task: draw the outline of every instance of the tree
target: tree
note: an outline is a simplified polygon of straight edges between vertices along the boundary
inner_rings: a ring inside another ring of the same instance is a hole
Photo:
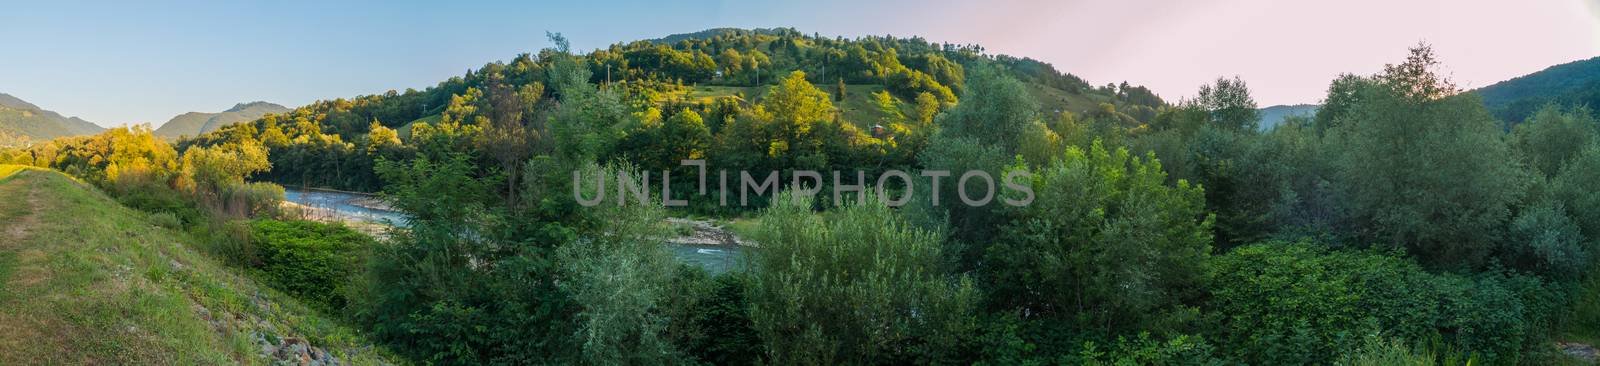
[[[963,102],[948,110],[937,120],[938,128],[918,158],[924,169],[948,171],[958,175],[970,171],[985,171],[992,177],[1003,177],[1003,169],[1012,168],[1028,134],[1036,134],[1043,130],[1036,119],[1037,105],[1027,94],[1020,82],[992,68],[974,67],[968,77]],[[956,176],[944,180],[939,191],[916,189],[915,205],[909,210],[914,222],[927,228],[939,228],[952,237],[945,252],[964,270],[974,269],[987,245],[1007,218],[995,205],[973,207],[961,204]],[[918,180],[917,185],[930,188],[932,178]],[[980,180],[974,179],[967,182],[976,189],[982,189]]]
[[[1235,76],[1231,79],[1223,78],[1218,78],[1213,84],[1201,86],[1195,103],[1210,112],[1212,122],[1228,128],[1244,131],[1253,131],[1258,128],[1259,116],[1256,103],[1250,95],[1248,87],[1239,77]]]
[[[184,176],[190,180],[198,191],[213,194],[220,193],[221,189],[229,186],[243,184],[246,177],[254,173],[265,171],[271,168],[271,164],[267,159],[267,150],[258,144],[245,143],[236,145],[208,147],[193,147],[183,152],[182,164]]]
[[[931,94],[925,92],[919,93],[915,101],[915,107],[916,115],[915,121],[920,128],[931,127],[934,120],[935,115],[939,112],[941,108],[936,98]]]
[[[1591,144],[1580,151],[1573,159],[1569,161],[1551,181],[1550,188],[1552,198],[1563,205],[1570,217],[1579,225],[1582,235],[1587,238],[1600,239],[1600,194],[1593,188],[1593,184],[1600,181],[1600,144]]]
[[[847,90],[846,86],[843,80],[843,78],[839,78],[836,86],[834,98],[835,101],[843,101],[846,96]]]
[[[826,94],[805,80],[805,72],[796,71],[780,80],[777,85],[771,87],[761,104],[779,126],[785,135],[794,136],[807,133],[814,124],[832,120],[833,105]]]
[[[1407,247],[1429,264],[1451,266],[1474,266],[1482,263],[1510,216],[1511,205],[1518,201],[1528,181],[1522,168],[1513,160],[1500,128],[1475,95],[1455,96],[1452,85],[1431,73],[1434,65],[1431,49],[1415,48],[1405,64],[1387,66],[1385,72],[1358,86],[1349,109],[1334,121],[1333,140],[1338,147],[1336,183],[1344,195],[1350,218],[1358,224],[1364,240]]]
[[[711,134],[699,114],[689,109],[684,109],[675,113],[664,121],[643,121],[638,128],[631,130],[628,137],[622,142],[622,151],[645,170],[658,171],[679,168],[681,159],[707,159],[707,150],[711,143]]]
[[[555,253],[561,264],[561,285],[580,309],[573,317],[577,328],[573,336],[582,349],[579,358],[584,364],[603,365],[664,364],[675,362],[681,354],[664,334],[670,320],[662,311],[664,299],[672,295],[671,277],[678,265],[659,233],[666,229],[665,213],[658,198],[651,198],[648,203],[636,203],[623,207],[603,205],[592,215],[602,226],[582,240],[561,246]],[[618,171],[629,171],[629,166],[615,166],[597,169],[591,166],[589,173],[604,177],[615,177]],[[630,176],[643,178],[635,171]],[[591,197],[597,193],[591,191],[586,194]]]
[[[1585,148],[1596,141],[1600,133],[1597,122],[1587,107],[1580,107],[1565,111],[1554,105],[1548,105],[1541,109],[1525,122],[1515,126],[1512,138],[1512,146],[1529,166],[1536,169],[1546,177],[1552,177],[1557,174],[1560,168]]]
[[[558,276],[560,271],[547,248],[560,244],[539,240],[555,236],[514,235],[513,224],[521,224],[503,216],[503,202],[495,193],[499,177],[477,178],[468,155],[453,152],[438,160],[425,155],[406,162],[381,162],[376,169],[386,182],[383,198],[407,215],[407,229],[391,231],[388,240],[374,248],[369,273],[371,299],[367,299],[363,319],[373,331],[374,336],[393,345],[397,351],[434,364],[535,363],[571,363],[581,356],[581,342],[571,336],[579,331],[572,315],[577,312]],[[550,232],[572,232],[570,228],[550,224],[541,228]]]
[[[1510,224],[1507,253],[1508,265],[1556,279],[1569,280],[1581,278],[1590,264],[1594,246],[1583,235],[1580,228],[1569,216],[1560,203],[1546,201],[1524,209]]]
[[[1038,197],[1032,204],[1017,209],[1016,219],[1006,224],[984,256],[985,283],[992,293],[990,303],[1008,309],[1077,321],[1083,326],[1110,332],[1131,329],[1159,320],[1163,310],[1170,310],[1194,296],[1210,249],[1212,218],[1205,212],[1203,191],[1183,181],[1169,187],[1160,163],[1151,156],[1135,158],[1124,148],[1112,152],[1096,141],[1088,151],[1073,147],[1033,177],[1032,186]]]
[[[947,112],[947,117],[940,122],[941,134],[976,138],[979,143],[997,146],[1009,155],[1015,152],[1019,137],[1028,129],[1028,125],[1036,122],[1037,106],[1019,81],[996,70],[985,68],[974,68],[968,78],[967,94],[962,96],[963,102]]]
[[[728,166],[746,169],[809,169],[818,170],[828,168],[831,160],[846,156],[849,152],[852,138],[861,135],[859,131],[844,126],[834,119],[835,109],[828,95],[805,80],[804,72],[795,71],[771,87],[757,107],[738,117],[731,126],[724,127],[718,137],[719,153],[712,154]]]
[[[904,121],[905,117],[900,110],[899,105],[899,101],[886,91],[879,91],[872,94],[873,105],[877,108],[880,116],[876,124],[884,126],[890,126]]]
[[[787,193],[766,210],[754,239],[762,244],[753,261],[754,275],[750,297],[753,325],[765,342],[770,363],[815,365],[876,363],[880,362],[925,364],[949,360],[975,325],[973,316],[978,294],[970,281],[947,275],[941,268],[940,240],[936,234],[911,227],[893,211],[870,197],[867,204],[853,205],[821,215],[813,214],[809,204],[797,202]]]

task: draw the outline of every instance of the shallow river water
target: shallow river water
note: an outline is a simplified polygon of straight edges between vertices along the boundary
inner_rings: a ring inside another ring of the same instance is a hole
[[[340,219],[385,224],[404,225],[406,221],[405,215],[399,212],[366,207],[358,204],[373,197],[366,195],[341,192],[293,189],[285,187],[285,194],[288,201],[304,206],[330,211]],[[743,248],[737,245],[706,245],[671,243],[672,250],[676,258],[686,263],[697,265],[714,274],[725,272],[736,267],[742,257]]]

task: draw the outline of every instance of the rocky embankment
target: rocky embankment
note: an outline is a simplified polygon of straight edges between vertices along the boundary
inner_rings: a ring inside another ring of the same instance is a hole
[[[721,245],[754,246],[754,243],[742,239],[725,228],[710,221],[679,218],[667,218],[668,223],[675,227],[687,227],[691,230],[687,233],[680,233],[675,237],[668,239],[669,243],[691,245]]]

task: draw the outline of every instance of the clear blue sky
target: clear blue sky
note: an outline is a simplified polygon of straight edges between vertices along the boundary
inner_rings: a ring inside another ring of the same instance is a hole
[[[850,36],[872,34],[919,35],[934,41],[981,44],[995,52],[1042,59],[1097,84],[1126,80],[1151,87],[1170,100],[1193,94],[1196,86],[1220,75],[1240,75],[1252,86],[1261,104],[1316,103],[1328,81],[1341,72],[1370,73],[1404,56],[1405,46],[1424,40],[1433,43],[1452,74],[1463,86],[1482,86],[1558,63],[1600,55],[1600,22],[1595,0],[1503,1],[1400,1],[1362,0],[1316,4],[1286,4],[1263,0],[1223,1],[1134,0],[1130,1],[808,1],[782,4],[756,1],[566,1],[555,3],[506,2],[302,1],[243,2],[157,1],[151,4],[128,2],[28,1],[0,6],[0,90],[52,110],[108,125],[161,122],[187,111],[217,112],[238,102],[264,100],[294,107],[316,100],[426,87],[480,65],[546,47],[545,30],[565,33],[579,49],[718,27],[794,27],[803,32]]]

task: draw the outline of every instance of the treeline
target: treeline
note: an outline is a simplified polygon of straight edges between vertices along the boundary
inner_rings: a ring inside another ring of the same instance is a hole
[[[1325,364],[1443,363],[1548,364],[1561,360],[1549,343],[1556,334],[1594,334],[1600,326],[1595,250],[1600,231],[1600,196],[1583,188],[1600,174],[1600,130],[1588,109],[1550,105],[1508,134],[1475,94],[1462,93],[1439,74],[1431,50],[1423,46],[1377,75],[1344,75],[1332,82],[1320,112],[1262,133],[1247,86],[1235,77],[1202,87],[1196,99],[1154,108],[1144,120],[1119,111],[1116,104],[1084,113],[1042,111],[1016,67],[997,57],[966,60],[939,52],[962,66],[956,103],[923,91],[912,108],[901,107],[892,89],[877,97],[885,132],[866,131],[838,118],[834,98],[803,69],[785,73],[756,100],[686,101],[651,97],[677,83],[646,73],[625,82],[597,83],[594,64],[561,46],[441,84],[439,90],[324,102],[166,147],[142,129],[0,153],[0,159],[53,167],[98,181],[116,181],[128,171],[178,172],[153,181],[168,189],[238,185],[250,174],[279,181],[375,188],[410,217],[409,226],[360,251],[327,243],[319,253],[356,253],[361,266],[311,255],[328,276],[293,279],[289,292],[324,303],[407,357],[433,364]],[[910,169],[1030,171],[1034,202],[1026,207],[960,205],[956,189],[910,190],[913,204],[900,208],[781,196],[748,213],[691,206],[698,213],[755,215],[749,266],[716,277],[674,261],[663,241],[665,209],[658,204],[579,206],[571,194],[593,197],[595,186],[573,187],[573,171],[588,177],[678,169],[678,159],[705,158],[714,168],[785,171]],[[251,230],[263,237],[343,237],[259,222]],[[397,131],[384,118],[422,117],[424,108],[439,118]],[[293,258],[259,268],[305,268]]]

